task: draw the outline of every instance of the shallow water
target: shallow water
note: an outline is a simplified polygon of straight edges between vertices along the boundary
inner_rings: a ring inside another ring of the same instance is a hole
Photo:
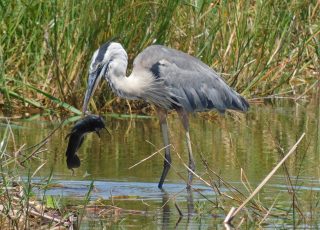
[[[222,222],[229,209],[222,210],[214,207],[215,200],[219,198],[213,190],[198,179],[194,180],[194,191],[190,194],[186,192],[184,179],[187,175],[186,169],[178,158],[178,152],[187,163],[187,153],[184,136],[184,131],[176,114],[169,115],[170,138],[172,145],[173,166],[170,171],[164,186],[165,191],[160,191],[157,187],[163,164],[162,152],[131,169],[130,167],[163,147],[158,121],[155,117],[139,118],[119,118],[112,116],[104,117],[111,135],[103,131],[100,138],[95,134],[88,134],[78,153],[81,160],[81,167],[75,170],[74,175],[67,167],[65,161],[65,152],[67,145],[65,137],[75,122],[70,121],[53,134],[46,146],[47,150],[37,158],[32,159],[30,167],[32,172],[42,163],[46,163],[34,177],[34,182],[41,182],[52,173],[53,177],[52,183],[59,184],[46,191],[46,195],[50,195],[78,200],[83,200],[88,192],[90,183],[94,179],[94,189],[90,194],[91,200],[101,199],[108,203],[127,210],[138,210],[144,213],[121,215],[117,221],[113,219],[115,226],[127,228],[157,228],[170,229],[175,227],[208,229],[214,227],[223,227]],[[255,104],[246,115],[240,114],[220,116],[203,114],[190,117],[191,137],[196,164],[196,173],[209,182],[209,174],[201,160],[200,152],[206,160],[210,168],[218,173],[221,177],[246,194],[248,193],[240,178],[242,168],[247,177],[251,187],[255,188],[282,158],[281,151],[287,153],[304,131],[306,136],[292,156],[287,160],[286,165],[301,208],[307,218],[311,214],[316,221],[293,221],[291,208],[292,196],[288,193],[288,189],[285,171],[281,168],[262,190],[259,194],[259,199],[267,209],[274,203],[274,208],[285,210],[290,214],[284,218],[269,217],[264,227],[272,228],[276,227],[285,228],[295,225],[307,227],[309,223],[319,227],[319,212],[316,204],[319,200],[320,180],[320,129],[319,106],[314,102],[307,104],[296,104],[288,102]],[[56,121],[49,122],[47,117],[34,120],[11,121],[16,146],[30,146],[39,142],[60,124]],[[109,226],[111,219],[88,214],[83,222],[82,228]],[[184,212],[181,220],[174,203]],[[220,192],[230,192],[222,184]],[[34,190],[40,197],[43,190]],[[309,204],[315,204],[312,211]],[[240,205],[234,202],[233,206]],[[10,149],[14,148],[12,143]]]

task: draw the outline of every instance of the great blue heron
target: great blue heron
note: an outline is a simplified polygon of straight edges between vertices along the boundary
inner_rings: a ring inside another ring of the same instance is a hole
[[[215,109],[222,113],[227,109],[247,111],[249,106],[247,101],[224,82],[215,71],[198,59],[180,51],[160,45],[152,45],[143,50],[134,60],[132,73],[126,78],[126,73],[128,61],[127,54],[121,44],[114,42],[109,42],[104,44],[94,52],[89,69],[88,87],[85,95],[83,107],[83,112],[86,113],[88,104],[98,84],[103,77],[108,81],[111,88],[118,96],[129,99],[142,99],[154,104],[160,121],[165,149],[165,159],[162,174],[158,186],[161,189],[171,164],[168,129],[166,119],[168,110],[176,110],[180,117],[184,128],[186,132],[186,139],[189,157],[189,167],[193,172],[195,169],[195,165],[193,157],[189,132],[188,112],[203,111]],[[191,185],[193,173],[188,169],[188,180],[187,189]]]

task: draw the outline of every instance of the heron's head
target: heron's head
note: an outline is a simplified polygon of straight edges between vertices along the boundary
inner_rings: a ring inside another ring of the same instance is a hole
[[[89,69],[88,85],[85,96],[83,106],[83,113],[86,113],[89,102],[95,91],[99,83],[103,77],[108,81],[111,77],[121,77],[125,76],[127,67],[127,58],[128,60],[127,54],[120,43],[112,42],[107,42],[94,52]]]

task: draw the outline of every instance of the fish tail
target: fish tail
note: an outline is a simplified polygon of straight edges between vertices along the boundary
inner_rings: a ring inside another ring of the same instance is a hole
[[[67,157],[67,161],[66,159],[68,169],[76,168],[80,167],[80,161],[79,157],[75,154],[76,155],[68,156]]]

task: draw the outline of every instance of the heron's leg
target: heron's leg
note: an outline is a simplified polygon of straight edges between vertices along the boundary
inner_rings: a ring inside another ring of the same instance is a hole
[[[186,132],[186,141],[188,150],[189,158],[189,168],[193,171],[195,171],[195,164],[192,151],[191,142],[189,131],[189,121],[187,112],[182,109],[177,109],[177,111],[181,119],[181,120]],[[192,185],[193,174],[189,169],[188,171],[188,180],[187,189],[190,189],[191,183]]]
[[[167,113],[166,110],[159,108],[157,108],[157,110],[160,122],[161,129],[162,131],[164,146],[166,146],[165,151],[165,157],[162,174],[158,185],[158,188],[162,188],[164,181],[167,175],[171,165],[170,146],[168,129],[166,117],[167,117]]]

